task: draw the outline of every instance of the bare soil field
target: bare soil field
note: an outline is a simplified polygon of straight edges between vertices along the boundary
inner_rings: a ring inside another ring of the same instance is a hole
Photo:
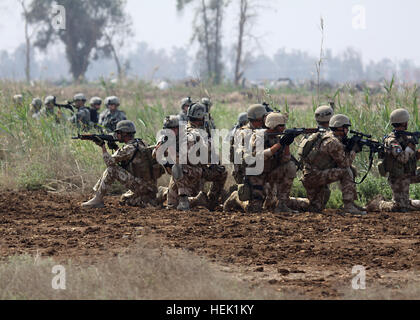
[[[323,214],[280,214],[266,213],[254,214],[210,212],[205,209],[188,213],[158,209],[144,209],[118,206],[118,197],[106,197],[106,209],[81,209],[79,204],[90,196],[53,194],[41,191],[33,192],[21,192],[5,191],[0,193],[0,260],[12,255],[29,254],[53,257],[57,261],[67,260],[96,262],[128,251],[132,245],[146,235],[151,235],[169,248],[181,248],[208,259],[221,270],[245,281],[266,286],[293,296],[308,298],[335,299],[346,298],[351,287],[352,267],[359,264],[366,268],[366,286],[384,287],[396,291],[420,279],[420,233],[419,224],[420,212],[410,213],[372,213],[364,217],[341,216],[330,210]]]

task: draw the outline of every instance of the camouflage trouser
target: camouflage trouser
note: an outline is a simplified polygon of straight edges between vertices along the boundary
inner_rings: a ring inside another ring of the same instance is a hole
[[[404,176],[396,178],[397,177],[389,177],[388,181],[392,190],[393,196],[392,201],[380,201],[378,211],[402,211],[408,209],[413,205],[409,197],[409,190],[410,184],[419,183],[420,181],[420,175],[416,173],[416,176]]]
[[[296,177],[297,169],[296,165],[291,161],[281,165],[274,170],[267,174],[268,186],[266,183],[265,190],[266,197],[265,201],[264,208],[271,209],[277,205],[277,201],[284,203],[286,205],[288,204],[290,193],[293,183],[294,178]]]
[[[129,172],[118,166],[113,166],[107,168],[92,190],[104,195],[109,191],[113,183],[116,181],[120,182],[123,186],[130,190],[121,197],[121,203],[132,206],[143,206],[149,204],[154,204],[157,191],[157,187],[155,182],[143,180],[134,176]]]
[[[201,166],[182,165],[183,177],[176,181],[173,177],[171,177],[168,188],[168,193],[167,200],[168,206],[178,206],[178,196],[195,196],[200,191],[201,181],[203,171]]]
[[[217,202],[223,190],[227,177],[227,171],[221,172],[216,169],[217,168],[212,168],[208,166],[204,166],[206,167],[203,167],[202,176],[202,183],[207,182],[212,182],[211,185],[208,195],[207,195],[210,202]]]
[[[302,180],[302,182],[306,190],[310,205],[313,210],[320,211],[324,209],[329,196],[329,189],[326,188],[330,183],[339,182],[342,195],[343,204],[353,203],[357,198],[357,194],[355,186],[353,172],[351,168],[342,169],[340,168],[333,168],[335,169],[319,170],[314,170],[305,174]]]

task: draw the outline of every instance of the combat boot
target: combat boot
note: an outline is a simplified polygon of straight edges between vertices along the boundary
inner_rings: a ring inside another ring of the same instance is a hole
[[[181,196],[179,199],[179,203],[177,207],[177,210],[184,211],[188,211],[190,210],[190,206],[188,196]]]
[[[280,201],[274,210],[274,213],[297,213],[299,212],[291,209],[285,204],[281,202]]]
[[[202,191],[200,191],[200,193],[195,197],[193,197],[189,198],[189,201],[190,207],[199,207],[199,206],[203,207],[207,207],[208,203],[207,195]]]
[[[343,209],[343,213],[346,214],[356,215],[359,216],[363,216],[367,214],[367,212],[363,210],[359,210],[354,204],[355,203],[346,203]]]
[[[262,212],[263,208],[263,201],[259,201],[252,200],[254,201],[250,201],[248,205],[246,207],[246,213],[258,213]]]
[[[81,207],[82,206],[84,208],[104,208],[103,196],[101,194],[97,193],[96,193],[94,197],[90,200],[86,202],[82,203]]]

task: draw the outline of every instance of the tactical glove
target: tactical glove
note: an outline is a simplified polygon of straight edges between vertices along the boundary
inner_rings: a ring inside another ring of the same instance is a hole
[[[108,141],[107,146],[108,144],[109,149],[114,150],[118,150],[119,148],[117,144],[113,141]]]
[[[292,135],[287,135],[283,136],[280,140],[280,144],[283,146],[287,146],[291,145],[294,141],[295,137]]]

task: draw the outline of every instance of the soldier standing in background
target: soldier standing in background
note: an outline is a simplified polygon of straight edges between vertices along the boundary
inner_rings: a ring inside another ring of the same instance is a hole
[[[99,125],[103,126],[107,132],[114,132],[116,127],[117,123],[123,120],[127,120],[126,115],[123,111],[117,109],[119,108],[120,102],[119,98],[115,96],[105,98],[105,106],[108,108],[102,112],[99,117]]]
[[[99,116],[98,112],[101,107],[102,101],[102,99],[98,97],[92,97],[90,101],[90,105],[89,109],[90,113],[90,121],[95,124],[98,124],[99,120]]]
[[[188,118],[187,113],[189,108],[192,104],[193,103],[190,96],[186,98],[182,99],[180,103],[181,111],[178,115],[180,121],[188,122]]]
[[[74,101],[74,105],[77,110],[77,111],[70,119],[69,117],[69,121],[77,125],[78,128],[82,127],[83,131],[88,131],[91,125],[90,118],[90,113],[89,109],[85,106],[85,104],[87,100],[84,94],[80,93],[75,95],[73,101]]]

